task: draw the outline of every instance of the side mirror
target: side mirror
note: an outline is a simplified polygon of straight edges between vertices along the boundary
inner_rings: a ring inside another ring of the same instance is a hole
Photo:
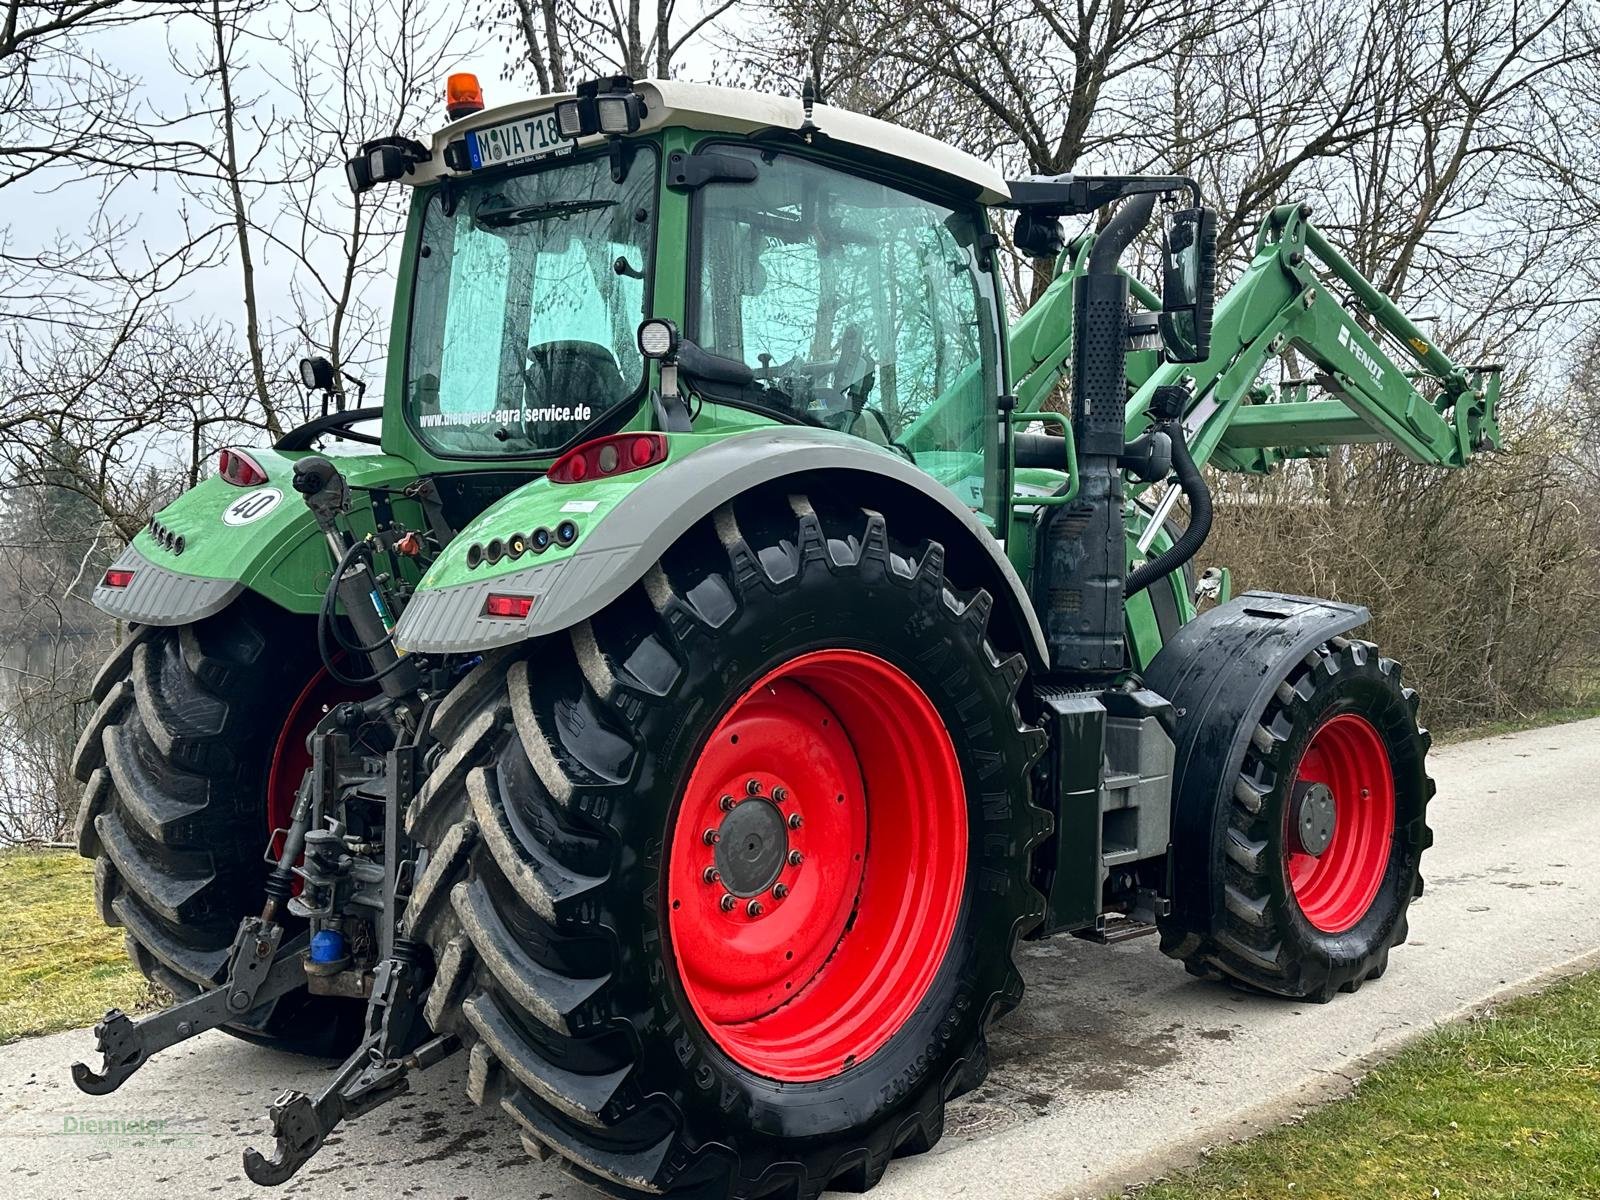
[[[1160,317],[1160,331],[1165,359],[1172,362],[1195,363],[1204,361],[1209,356],[1215,277],[1216,237],[1216,212],[1208,207],[1176,210],[1167,217],[1163,240],[1162,311]]]

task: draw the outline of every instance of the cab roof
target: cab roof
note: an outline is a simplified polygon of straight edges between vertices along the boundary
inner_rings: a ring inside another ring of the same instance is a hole
[[[811,125],[821,140],[860,151],[863,156],[887,159],[910,174],[941,176],[988,205],[1004,203],[1011,197],[1004,177],[988,163],[946,143],[895,124],[818,102],[812,108]],[[803,132],[806,112],[800,98],[720,86],[669,80],[648,79],[634,82],[634,90],[644,99],[647,110],[639,130],[643,133],[672,126],[744,135],[775,131]],[[484,110],[446,125],[432,136],[430,162],[420,164],[404,181],[421,185],[443,176],[470,174],[453,169],[446,160],[446,147],[470,131],[546,111],[575,93],[566,92],[536,97]],[[604,134],[578,140],[579,146],[604,142]]]

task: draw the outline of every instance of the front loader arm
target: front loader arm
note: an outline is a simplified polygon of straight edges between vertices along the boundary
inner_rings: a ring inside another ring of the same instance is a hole
[[[1494,413],[1499,389],[1499,367],[1461,368],[1429,341],[1415,325],[1324,239],[1299,204],[1276,208],[1259,232],[1251,265],[1216,304],[1210,357],[1201,364],[1163,364],[1144,370],[1138,354],[1130,355],[1127,425],[1131,437],[1148,425],[1148,405],[1158,386],[1193,382],[1184,422],[1193,458],[1226,469],[1262,474],[1283,458],[1319,455],[1332,445],[1388,441],[1419,463],[1462,467],[1475,453],[1501,444]],[[1071,281],[1081,270],[1086,251],[1081,241],[1069,255],[1071,263],[1014,327],[1010,345],[1019,411],[1037,411],[1071,361]],[[1267,360],[1293,351],[1313,368],[1312,378],[1285,382],[1276,393],[1259,382]],[[1345,305],[1332,295],[1312,260],[1348,292]],[[1413,370],[1402,370],[1389,355],[1393,347],[1413,360]],[[1417,388],[1432,382],[1432,400]]]

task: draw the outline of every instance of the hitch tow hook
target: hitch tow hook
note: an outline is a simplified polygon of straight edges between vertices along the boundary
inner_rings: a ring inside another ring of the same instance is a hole
[[[177,1043],[238,1018],[303,984],[308,935],[301,933],[280,948],[284,927],[253,916],[243,919],[231,949],[223,983],[135,1022],[118,1009],[111,1009],[95,1027],[97,1050],[102,1054],[102,1068],[97,1072],[82,1062],[72,1064],[73,1082],[85,1093],[105,1096],[119,1087],[154,1054]]]
[[[410,1072],[436,1064],[460,1048],[459,1038],[446,1033],[417,1044],[428,1031],[420,1019],[420,1003],[431,973],[409,956],[385,960],[379,967],[369,1004],[366,1036],[315,1098],[296,1090],[283,1091],[268,1109],[275,1145],[270,1158],[251,1147],[243,1152],[244,1173],[257,1184],[273,1187],[288,1180],[319,1150],[328,1136],[343,1120],[356,1118],[410,1089]],[[401,939],[397,951],[410,947]]]
[[[74,1062],[71,1067],[72,1078],[81,1091],[93,1095],[105,1095],[115,1090],[145,1061],[147,1054],[139,1029],[120,1009],[112,1008],[95,1027],[96,1049],[102,1056],[102,1070],[97,1073],[82,1062]]]

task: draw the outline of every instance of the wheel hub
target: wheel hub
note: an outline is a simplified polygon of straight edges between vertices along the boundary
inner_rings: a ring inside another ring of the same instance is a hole
[[[789,851],[787,818],[774,802],[766,796],[755,795],[736,802],[719,826],[713,863],[725,890],[739,898],[754,897],[774,887],[785,866]]]
[[[1333,842],[1337,825],[1337,810],[1333,792],[1326,783],[1298,781],[1295,786],[1293,828],[1300,853],[1319,858]]]

